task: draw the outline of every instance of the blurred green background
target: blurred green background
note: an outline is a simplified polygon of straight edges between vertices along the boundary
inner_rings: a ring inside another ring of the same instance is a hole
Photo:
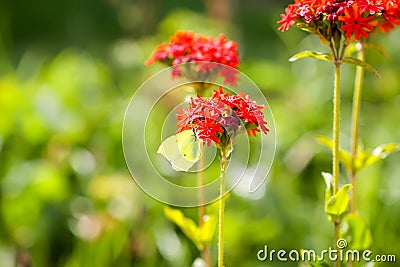
[[[331,245],[333,228],[323,211],[324,187],[321,171],[330,171],[330,152],[315,141],[315,137],[322,134],[330,136],[331,124],[333,69],[331,65],[307,59],[291,64],[287,59],[293,54],[304,49],[325,50],[317,39],[295,29],[283,34],[277,31],[276,22],[288,1],[268,0],[221,0],[217,1],[153,0],[21,1],[3,0],[0,4],[0,266],[89,266],[190,266],[199,255],[194,245],[163,215],[163,205],[148,196],[136,186],[125,165],[121,142],[122,123],[125,109],[131,97],[140,84],[163,67],[157,64],[146,68],[143,63],[155,47],[179,29],[192,30],[210,36],[222,32],[239,43],[241,62],[240,69],[258,84],[266,96],[274,114],[277,131],[277,153],[268,181],[252,198],[245,197],[236,189],[228,201],[226,211],[226,266],[297,266],[296,263],[258,262],[256,252],[266,246],[276,249],[314,249],[319,251]],[[388,56],[384,57],[375,51],[368,51],[367,60],[381,72],[381,81],[367,73],[362,106],[361,133],[364,146],[371,148],[383,143],[400,141],[400,64],[400,31],[374,37],[387,50]],[[371,227],[374,253],[393,254],[400,260],[400,199],[399,154],[394,154],[384,161],[368,168],[360,174],[357,191],[359,212]],[[350,117],[354,68],[346,66],[343,71],[342,141],[348,148]],[[216,259],[216,245],[212,246],[212,257]],[[344,184],[347,180],[344,171],[340,182]]]

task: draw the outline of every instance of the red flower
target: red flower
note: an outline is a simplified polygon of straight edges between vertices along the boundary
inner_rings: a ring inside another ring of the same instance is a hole
[[[234,99],[233,103],[235,104],[231,107],[235,112],[244,122],[254,126],[259,127],[265,134],[269,131],[265,125],[266,123],[264,119],[264,115],[261,110],[265,108],[264,106],[258,105],[255,101],[251,100],[249,96],[242,93],[239,93]]]
[[[354,34],[356,40],[360,40],[360,35],[365,38],[369,37],[368,36],[368,32],[372,31],[378,22],[373,16],[363,17],[363,12],[356,3],[349,7],[344,10],[344,15],[339,17],[339,21],[343,21],[343,25],[341,29],[345,32],[346,38],[350,38]]]
[[[214,120],[210,118],[205,117],[204,120],[197,120],[194,128],[196,132],[197,137],[202,140],[210,147],[211,141],[213,141],[218,144],[220,143],[220,140],[218,136],[218,133],[223,133],[224,131],[221,127],[221,125]]]
[[[382,32],[387,32],[394,28],[396,25],[400,25],[400,0],[294,0],[294,4],[289,4],[285,10],[285,14],[281,15],[279,30],[284,31],[288,30],[293,25],[298,26],[302,29],[318,35],[324,40],[330,40],[334,35],[333,31],[325,29],[333,29],[344,35],[348,40],[354,36],[357,41],[362,37],[367,38],[370,32],[374,30],[378,24]]]
[[[386,33],[395,28],[395,25],[400,25],[399,18],[400,20],[400,1],[396,0],[383,0],[383,7],[384,5],[383,15],[384,21],[379,24],[381,31]]]
[[[380,13],[383,11],[384,7],[382,3],[377,1],[367,0],[359,0],[357,4],[361,12],[362,13],[366,12],[372,15],[377,14],[375,13]]]
[[[395,27],[395,26],[392,22],[386,21],[379,23],[379,27],[381,31],[381,32],[386,33],[387,33],[394,29]]]
[[[168,64],[170,66],[174,66],[173,77],[181,76],[181,70],[176,66],[182,63],[191,62],[211,62],[223,64],[235,68],[237,68],[239,61],[237,46],[236,42],[226,39],[224,34],[220,34],[217,38],[211,37],[206,37],[200,34],[196,34],[191,31],[177,31],[175,35],[171,36],[168,44],[164,43],[160,44],[152,54],[150,58],[145,61],[145,65],[150,65],[158,61]],[[210,65],[204,64],[199,64],[195,70],[196,72],[209,73],[215,70],[216,64]],[[225,70],[220,72],[219,75],[225,78],[225,83],[235,84],[237,78],[233,75]],[[227,68],[222,68],[223,70]]]
[[[282,25],[277,29],[283,32],[288,30],[294,23],[295,25],[295,19],[296,19],[300,17],[297,13],[297,6],[292,4],[293,5],[289,5],[285,10],[285,14],[281,14],[281,20],[277,22],[279,23],[278,24]]]
[[[209,146],[213,140],[218,145],[221,141],[221,139],[224,133],[230,138],[234,136],[228,136],[231,134],[235,135],[238,131],[240,127],[245,127],[249,135],[262,131],[266,134],[270,130],[265,126],[267,123],[264,119],[264,115],[262,111],[265,107],[259,105],[248,96],[242,93],[231,96],[223,91],[221,86],[219,89],[212,92],[212,97],[205,99],[198,96],[194,99],[192,97],[188,110],[180,109],[176,117],[178,121],[177,126],[179,127],[178,132],[189,129],[194,130],[197,136]]]

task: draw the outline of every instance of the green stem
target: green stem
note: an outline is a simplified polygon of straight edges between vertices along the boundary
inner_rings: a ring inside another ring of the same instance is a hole
[[[204,224],[204,219],[206,214],[205,207],[204,183],[204,172],[203,170],[205,166],[204,159],[204,147],[203,143],[200,147],[200,148],[199,171],[197,173],[199,193],[199,210],[198,208],[199,215],[198,213],[199,227],[201,228]],[[205,261],[206,265],[206,267],[210,267],[212,266],[210,254],[208,246],[201,251],[203,260]],[[201,82],[202,83],[195,83],[193,86],[196,91],[199,95],[202,95],[206,88],[206,84]]]
[[[358,148],[359,119],[361,99],[362,87],[363,86],[364,68],[357,66],[356,71],[354,90],[353,96],[352,117],[352,125],[351,146],[351,150],[353,165],[357,156]],[[354,213],[356,209],[355,191],[356,181],[356,170],[352,170],[350,177],[350,181],[353,187],[351,195],[351,201],[350,212]],[[361,46],[358,52],[358,59],[364,61],[365,54],[363,44],[359,43]]]
[[[338,60],[335,63],[335,80],[334,84],[333,107],[333,184],[334,194],[338,193],[339,185],[339,144],[340,122],[340,82],[341,78],[340,74],[341,68],[341,64]],[[337,244],[339,237],[339,231],[340,223],[335,221],[334,226],[334,243],[336,249],[338,249]],[[340,267],[340,262],[338,258],[335,262],[335,267]]]
[[[207,267],[211,267],[212,266],[211,263],[211,259],[210,255],[209,250],[210,249],[206,248],[202,251],[203,260],[205,261]]]
[[[335,82],[334,86],[333,107],[333,172],[334,194],[338,193],[339,185],[339,143],[340,123],[340,79],[341,79],[340,75],[340,71],[341,63],[335,63]]]
[[[338,245],[339,236],[340,222],[334,222],[334,246],[336,251],[339,252],[340,250],[339,246]],[[340,267],[341,265],[339,257],[338,256],[334,263],[334,266],[336,267]]]
[[[199,196],[199,224],[200,228],[204,223],[205,209],[204,201],[205,203],[204,191],[204,187],[203,189],[204,183],[204,170],[203,172],[204,164],[204,146],[205,145],[201,144],[200,149],[199,169],[197,173],[198,178]]]
[[[225,188],[225,174],[227,162],[226,152],[224,148],[222,148],[221,151],[221,155],[220,166],[221,170],[220,183],[220,190],[219,209],[218,240],[218,267],[223,267],[224,249],[224,204],[225,198],[224,200]]]
[[[205,204],[204,187],[203,189],[204,183],[204,170],[203,172],[204,166],[204,146],[203,143],[200,147],[200,151],[201,155],[199,161],[199,170],[197,174],[198,178],[199,196],[199,228],[203,227],[204,223],[205,209]],[[212,266],[211,261],[211,259],[208,247],[206,247],[201,251],[203,260],[205,261],[207,267],[211,267]]]

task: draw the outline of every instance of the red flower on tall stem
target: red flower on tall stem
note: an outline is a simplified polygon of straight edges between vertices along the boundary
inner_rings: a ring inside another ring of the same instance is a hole
[[[238,132],[241,127],[246,129],[249,135],[255,135],[261,131],[266,134],[270,131],[266,126],[266,122],[262,111],[265,107],[257,104],[255,101],[251,100],[249,96],[242,93],[235,95],[230,95],[224,92],[220,86],[219,90],[214,90],[211,97],[206,99],[200,97],[192,98],[188,109],[179,109],[178,113],[176,117],[178,121],[177,126],[179,127],[178,132],[189,129],[193,130],[198,138],[202,140],[209,146],[213,140],[216,144],[220,144],[224,134],[231,138]]]
[[[281,14],[281,20],[277,23],[281,25],[278,29],[284,32],[293,26],[297,26],[305,30],[318,35],[323,39],[329,41],[334,35],[332,30],[337,30],[344,35],[347,40],[354,38],[359,41],[361,37],[367,38],[372,31],[376,29],[378,25],[382,32],[387,32],[394,28],[395,25],[400,25],[400,7],[399,0],[294,0],[294,4],[289,4],[284,14]]]
[[[383,14],[384,21],[381,22],[379,26],[380,26],[381,31],[386,33],[387,32],[394,29],[396,25],[399,26],[400,24],[399,20],[400,18],[400,1],[398,0],[383,0],[384,11]]]
[[[206,64],[206,62],[220,63],[232,67],[236,69],[240,61],[238,54],[237,43],[231,40],[226,39],[224,34],[220,34],[217,38],[209,37],[189,31],[177,31],[174,35],[170,37],[169,43],[163,43],[158,46],[152,54],[145,62],[146,65],[150,65],[158,61],[174,67],[173,76],[178,77],[182,75],[182,71],[178,68],[178,64],[190,62],[204,62],[203,64],[199,64],[195,71],[200,73],[207,74],[215,70],[217,64]],[[237,79],[231,72],[225,70],[225,71],[218,73],[219,76],[225,77],[225,82],[231,84],[235,84]]]
[[[283,32],[288,30],[294,23],[295,25],[295,19],[299,18],[301,16],[296,12],[297,10],[295,5],[289,5],[285,10],[285,14],[281,14],[281,20],[277,23],[282,25],[277,29]]]
[[[352,6],[345,8],[343,15],[339,16],[339,21],[343,22],[343,26],[341,28],[344,33],[345,31],[345,36],[349,39],[354,34],[355,40],[360,40],[360,36],[367,38],[369,32],[373,30],[378,23],[373,16],[363,17],[363,9],[359,8],[358,4],[353,4]]]

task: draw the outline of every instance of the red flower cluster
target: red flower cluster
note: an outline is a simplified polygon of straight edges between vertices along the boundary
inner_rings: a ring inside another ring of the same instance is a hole
[[[178,123],[177,124],[179,128],[177,132],[185,130],[191,129],[195,132],[197,137],[209,145],[213,140],[216,144],[220,144],[224,134],[228,135],[228,138],[237,133],[242,123],[246,129],[249,136],[257,134],[260,130],[266,134],[270,130],[265,126],[267,123],[264,119],[264,115],[261,110],[266,107],[257,104],[255,101],[251,100],[249,96],[242,93],[230,96],[228,93],[224,93],[221,86],[218,90],[214,90],[210,98],[204,99],[199,96],[192,98],[188,110],[179,109],[177,116]]]
[[[283,32],[289,29],[292,25],[296,25],[308,31],[321,35],[327,27],[334,28],[338,28],[349,40],[353,35],[357,41],[362,37],[367,38],[370,32],[375,29],[378,25],[382,32],[387,32],[395,27],[395,25],[400,25],[400,0],[295,0],[294,3],[289,5],[285,10],[285,14],[281,14],[281,20],[277,23],[281,25],[278,29]]]
[[[224,34],[220,34],[217,38],[209,37],[189,31],[177,31],[174,35],[170,37],[170,42],[160,44],[152,54],[145,62],[146,65],[150,65],[158,61],[168,64],[170,66],[175,66],[173,75],[174,77],[181,76],[181,70],[176,66],[182,63],[193,62],[211,62],[223,64],[237,69],[239,63],[239,59],[237,47],[237,43],[233,41],[225,39]],[[235,84],[237,78],[226,68],[221,68],[219,75],[225,78],[225,83]],[[198,64],[197,72],[207,73],[215,69],[216,64],[210,65],[204,64]]]

